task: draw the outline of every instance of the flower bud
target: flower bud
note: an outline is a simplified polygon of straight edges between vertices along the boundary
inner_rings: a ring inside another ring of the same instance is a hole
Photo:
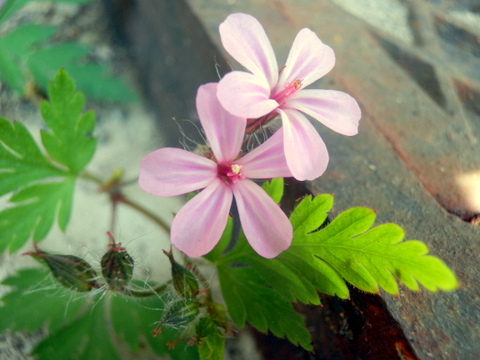
[[[36,249],[36,252],[30,252],[25,254],[44,261],[51,271],[56,280],[63,286],[79,292],[86,292],[91,290],[95,287],[100,287],[96,280],[97,276],[95,271],[88,262],[76,256],[70,255],[49,254],[40,250]]]
[[[173,283],[175,289],[183,298],[188,299],[192,299],[198,294],[199,290],[199,285],[196,279],[192,273],[187,269],[183,266],[174,260],[172,249],[168,252],[164,250],[162,251],[166,254],[169,259],[171,264],[171,268]]]
[[[184,327],[188,325],[195,320],[199,313],[198,304],[193,300],[181,300],[173,303],[165,312],[161,320],[156,324],[158,324],[154,331],[153,336],[155,336],[162,332],[163,327],[168,327],[175,328]]]
[[[109,250],[102,256],[101,263],[102,273],[110,288],[118,290],[123,289],[130,281],[133,275],[134,261],[130,255],[126,251],[124,247],[121,247],[121,243],[116,243],[112,235],[109,231],[107,234],[109,235],[112,242],[109,245]]]

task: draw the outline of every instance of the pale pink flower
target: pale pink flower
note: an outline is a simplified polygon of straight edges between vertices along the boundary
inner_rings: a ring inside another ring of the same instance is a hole
[[[223,46],[230,55],[252,73],[234,71],[226,74],[219,83],[217,95],[221,104],[233,115],[253,119],[262,118],[268,121],[276,115],[281,115],[283,127],[285,153],[288,165],[294,177],[300,180],[311,180],[319,176],[325,171],[328,161],[328,153],[324,143],[313,126],[302,113],[307,114],[338,133],[351,136],[358,132],[358,124],[361,114],[358,103],[349,95],[341,91],[313,89],[303,89],[326,74],[333,68],[335,61],[333,50],[328,46],[322,43],[315,33],[306,28],[302,29],[295,38],[285,65],[279,71],[274,52],[261,24],[253,17],[247,14],[237,13],[228,16],[219,28]]]
[[[265,142],[244,156],[239,158],[246,127],[246,119],[231,115],[220,104],[216,96],[218,84],[210,83],[200,87],[197,94],[196,103],[198,114],[213,155],[209,158],[177,148],[164,148],[151,153],[141,161],[139,183],[146,192],[159,196],[174,196],[205,188],[179,210],[173,221],[171,229],[171,243],[191,257],[198,257],[210,252],[219,240],[225,228],[232,202],[235,197],[240,221],[247,240],[256,252],[265,258],[273,258],[290,246],[293,234],[291,223],[277,204],[266,194],[262,188],[250,179],[262,179],[291,176],[284,156],[282,130],[278,131]]]

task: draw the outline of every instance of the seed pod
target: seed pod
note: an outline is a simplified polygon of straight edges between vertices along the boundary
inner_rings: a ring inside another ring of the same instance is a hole
[[[199,290],[199,286],[197,281],[194,275],[190,271],[180,264],[174,260],[172,249],[168,252],[164,250],[162,251],[166,254],[169,259],[171,264],[171,270],[174,288],[183,298],[188,299],[192,299],[198,294]]]
[[[51,271],[56,280],[63,286],[79,292],[87,292],[91,290],[95,287],[100,287],[96,280],[97,276],[95,271],[88,262],[76,256],[70,255],[49,254],[40,250],[36,249],[36,252],[30,252],[25,254],[44,261]]]
[[[121,243],[116,243],[112,235],[109,231],[107,234],[109,235],[112,242],[109,245],[109,250],[102,256],[101,262],[102,274],[111,289],[119,290],[124,288],[130,281],[133,275],[134,261],[130,255],[127,252],[124,247],[121,247]]]
[[[173,303],[165,312],[161,320],[156,324],[158,324],[153,333],[153,336],[155,336],[162,332],[163,327],[170,327],[175,329],[187,326],[188,325],[195,320],[199,313],[198,304],[193,300],[181,300]]]

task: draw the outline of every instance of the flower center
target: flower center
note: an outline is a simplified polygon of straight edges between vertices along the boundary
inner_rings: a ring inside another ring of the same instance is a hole
[[[303,79],[296,79],[291,82],[284,85],[284,89],[271,97],[274,100],[280,105],[284,104],[288,98],[294,96],[297,91],[301,88]]]
[[[218,171],[218,176],[228,185],[234,184],[240,180],[245,178],[242,173],[242,166],[238,164],[219,164],[217,165]]]

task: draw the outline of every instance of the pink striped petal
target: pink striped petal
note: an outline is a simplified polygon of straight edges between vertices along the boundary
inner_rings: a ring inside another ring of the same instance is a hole
[[[237,157],[241,149],[246,125],[246,118],[242,118],[234,116],[227,112],[219,102],[217,98],[217,83],[209,83],[199,87],[196,99],[196,105],[199,118],[206,135],[209,144],[216,159],[220,163],[232,160]]]
[[[297,79],[302,81],[302,88],[307,86],[320,78],[329,72],[333,67],[335,63],[335,56],[333,50],[322,42],[314,32],[304,27],[297,35],[295,39],[286,62],[285,66],[281,72],[277,87],[274,89],[273,94],[283,90],[284,84],[289,83]]]
[[[284,143],[286,159],[288,165],[294,177],[298,180],[312,180],[323,174],[328,164],[329,157],[325,144],[313,126],[304,115],[297,111],[292,109],[287,109],[283,110],[279,110],[282,120],[284,136]]]
[[[266,258],[273,258],[289,247],[291,243],[293,235],[292,225],[286,216],[280,208],[264,191],[260,186],[249,180],[244,180],[236,183],[232,188],[235,198],[243,231],[248,241],[254,250],[260,255]]]
[[[253,150],[237,161],[237,163],[244,166],[242,170],[243,175],[248,178],[259,179],[268,179],[278,177],[291,177],[292,175],[286,162],[283,144],[283,131],[281,127],[276,133],[272,135],[269,139]]]
[[[213,182],[217,176],[217,164],[211,160],[182,149],[172,148],[163,148],[153,152],[142,159],[140,165],[139,184],[142,189],[148,193],[158,196],[166,197],[178,195],[204,188]]]
[[[306,89],[298,92],[295,97],[288,99],[285,107],[296,109],[301,111],[314,118],[333,130],[341,134],[351,136],[358,133],[358,126],[361,115],[361,110],[356,100],[349,95],[343,92],[331,90]]]
[[[262,26],[253,16],[241,13],[230,14],[225,21],[219,26],[219,30],[222,43],[226,51],[237,61],[254,74],[265,79],[271,88],[276,84],[278,77],[278,67],[274,52],[270,42]]]
[[[233,71],[225,75],[219,82],[217,95],[220,102],[226,110],[234,115],[249,118],[257,118],[267,114],[278,106],[278,103],[270,98],[270,88],[267,82],[261,77],[249,73],[237,71]]]
[[[218,178],[216,181],[207,187],[182,207],[175,217],[172,224],[171,231],[171,241],[174,246],[191,257],[198,257],[206,254],[212,250],[219,240],[225,228],[233,197],[232,192],[228,186]]]

